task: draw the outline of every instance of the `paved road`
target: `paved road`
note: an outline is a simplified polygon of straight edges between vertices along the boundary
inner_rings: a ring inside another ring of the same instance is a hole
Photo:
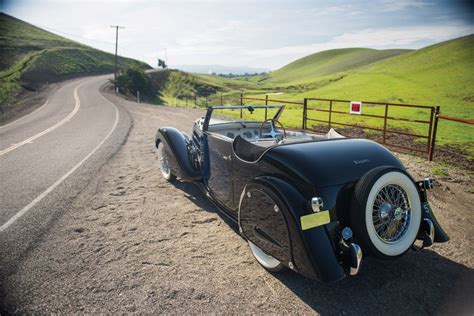
[[[131,125],[131,119],[128,112],[108,101],[100,93],[100,89],[107,81],[108,76],[83,78],[65,82],[50,97],[44,105],[32,113],[16,121],[0,127],[0,284],[4,275],[13,273],[20,257],[25,256],[39,238],[54,221],[59,216],[68,209],[69,202],[85,188],[90,179],[119,148],[124,141]]]

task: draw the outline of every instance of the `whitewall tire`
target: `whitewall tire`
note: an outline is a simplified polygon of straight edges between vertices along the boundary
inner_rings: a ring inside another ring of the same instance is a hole
[[[173,181],[177,178],[174,174],[173,175],[169,166],[169,158],[164,149],[164,145],[161,141],[158,146],[158,157],[160,169],[162,176],[168,181]]]
[[[365,250],[379,257],[385,258],[396,257],[401,255],[410,249],[416,238],[420,227],[422,216],[421,203],[418,191],[413,181],[404,171],[389,167],[380,167],[370,171],[357,183],[354,194],[355,200],[355,207],[351,212],[352,227]]]
[[[259,263],[261,265],[267,270],[271,272],[277,272],[283,270],[285,267],[282,263],[273,257],[267,254],[260,248],[250,241],[248,241],[249,246],[252,253],[256,259]]]

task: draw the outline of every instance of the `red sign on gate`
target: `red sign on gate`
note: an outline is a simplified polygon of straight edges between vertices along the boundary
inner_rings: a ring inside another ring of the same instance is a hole
[[[362,107],[362,102],[358,101],[351,101],[350,104],[350,114],[359,114],[360,116]]]

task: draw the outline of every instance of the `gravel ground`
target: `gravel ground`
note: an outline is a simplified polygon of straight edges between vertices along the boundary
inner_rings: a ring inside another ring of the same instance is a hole
[[[359,276],[328,284],[308,279],[289,271],[279,274],[268,273],[255,262],[244,241],[219,215],[216,209],[193,184],[178,182],[171,184],[164,181],[159,173],[154,140],[156,129],[161,126],[173,126],[189,132],[193,120],[204,113],[200,111],[136,104],[107,93],[108,99],[127,108],[133,117],[134,123],[126,142],[119,152],[104,166],[85,191],[78,196],[71,208],[75,210],[59,218],[35,249],[29,252],[3,285],[7,294],[5,301],[9,311],[20,313],[68,313],[75,312],[98,313],[134,312],[141,313],[263,313],[348,314],[474,314],[474,289],[473,212],[472,176],[461,170],[449,169],[449,175],[437,181],[438,186],[431,194],[431,204],[439,220],[450,236],[452,241],[416,253],[412,251],[396,261],[365,260]],[[427,177],[435,164],[408,156],[400,156],[415,177]]]

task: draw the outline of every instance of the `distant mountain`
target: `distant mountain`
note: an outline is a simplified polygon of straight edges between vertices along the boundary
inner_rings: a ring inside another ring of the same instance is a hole
[[[234,66],[212,65],[171,65],[170,68],[176,69],[188,72],[206,74],[210,74],[214,73],[219,74],[228,74],[232,73],[235,74],[242,75],[246,73],[250,74],[267,72],[271,70],[264,68],[257,68],[241,66]]]

